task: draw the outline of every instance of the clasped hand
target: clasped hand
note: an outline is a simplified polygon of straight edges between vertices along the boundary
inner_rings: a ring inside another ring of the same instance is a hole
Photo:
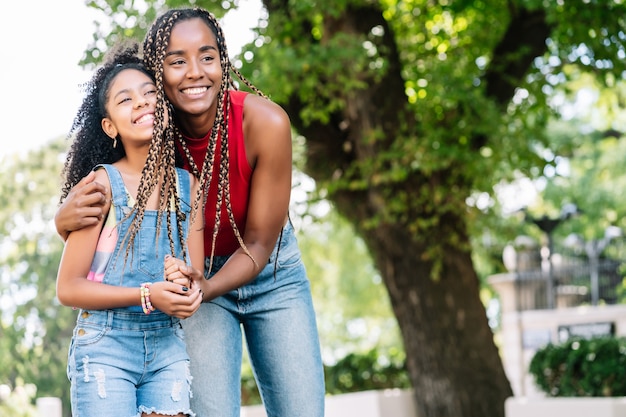
[[[168,315],[183,319],[189,317],[195,313],[199,307],[202,301],[202,294],[200,280],[203,279],[201,272],[191,266],[186,264],[183,260],[167,255],[164,260],[164,280],[160,282],[156,282],[151,285],[151,301],[154,306]]]

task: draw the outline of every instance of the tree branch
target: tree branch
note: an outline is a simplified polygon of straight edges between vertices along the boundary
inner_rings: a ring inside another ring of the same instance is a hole
[[[546,14],[544,9],[530,11],[526,9],[519,9],[513,12],[512,19],[505,34],[494,50],[491,63],[484,77],[486,84],[486,95],[494,99],[498,105],[505,106],[513,96],[516,86],[520,85],[523,78],[528,72],[535,58],[544,54],[547,49],[546,40],[551,32],[551,28],[546,21]]]

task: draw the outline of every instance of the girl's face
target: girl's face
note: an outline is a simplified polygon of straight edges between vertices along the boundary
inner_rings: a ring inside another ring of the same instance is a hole
[[[217,42],[214,33],[200,17],[178,22],[172,29],[164,63],[164,92],[176,110],[178,115],[184,117],[204,115],[213,109],[212,117],[217,107],[217,97],[221,87],[222,70]]]
[[[156,100],[156,86],[150,77],[137,69],[125,69],[115,76],[110,85],[105,106],[108,114],[102,121],[102,127],[105,133],[112,138],[119,137],[125,145],[133,141],[149,142],[152,138]]]

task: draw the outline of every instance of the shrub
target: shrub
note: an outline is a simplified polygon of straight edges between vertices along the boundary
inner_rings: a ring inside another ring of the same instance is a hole
[[[410,382],[406,369],[404,352],[398,349],[393,349],[383,352],[375,349],[366,352],[350,353],[333,365],[324,365],[326,393],[331,395],[370,390],[379,390],[389,388],[410,388]],[[246,367],[242,374],[242,405],[248,405],[261,404],[261,399],[250,367]]]
[[[407,388],[411,387],[405,363],[404,353],[397,350],[392,350],[383,353],[375,348],[367,352],[350,353],[333,365],[325,367],[325,377],[326,393],[331,395],[370,390],[378,390],[390,388]]]
[[[609,397],[626,396],[626,338],[602,337],[589,339],[573,338],[564,343],[558,345],[550,344],[538,350],[531,360],[529,370],[539,388],[548,395],[554,397]]]

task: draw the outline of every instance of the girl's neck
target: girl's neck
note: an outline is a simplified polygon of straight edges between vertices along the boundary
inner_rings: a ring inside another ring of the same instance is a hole
[[[115,163],[114,164],[120,171],[124,171],[126,174],[131,175],[135,174],[140,175],[142,173],[147,160],[149,147],[144,148],[129,150],[124,157]]]
[[[129,175],[138,174],[136,175],[141,175],[148,159],[148,153],[150,150],[150,142],[139,144],[127,144],[124,148],[126,155],[114,164],[119,170],[124,172]]]

